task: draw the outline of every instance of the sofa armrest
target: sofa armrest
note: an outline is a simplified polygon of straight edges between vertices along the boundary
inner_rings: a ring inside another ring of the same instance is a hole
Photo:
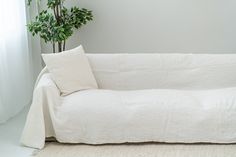
[[[57,86],[53,80],[52,81],[51,74],[47,73],[45,74],[43,74],[35,86],[34,92],[37,92],[37,90],[50,90],[51,92],[55,92],[56,95],[60,97],[60,92]]]
[[[51,74],[47,73],[41,76],[36,85],[34,90],[32,104],[29,111],[26,122],[24,130],[22,135],[21,142],[23,145],[35,148],[39,148],[40,149],[44,147],[44,145],[46,137],[54,137],[55,135],[52,118],[55,116],[53,108],[61,103],[60,100],[61,102],[60,92],[53,80],[51,78]]]

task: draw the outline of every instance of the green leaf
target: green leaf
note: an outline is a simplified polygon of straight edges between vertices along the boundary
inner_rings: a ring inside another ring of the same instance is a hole
[[[42,11],[36,16],[34,20],[26,25],[28,29],[32,34],[34,37],[34,35],[38,35],[46,42],[55,43],[64,41],[68,39],[73,34],[73,30],[78,29],[84,25],[89,21],[93,21],[93,16],[92,11],[88,10],[84,8],[80,8],[76,6],[74,6],[70,8],[69,9],[64,6],[64,0],[48,0],[47,3],[47,9]],[[59,13],[55,16],[55,10],[56,12],[58,11],[54,9],[58,9]],[[30,4],[33,0],[27,0]],[[37,1],[39,0],[34,0]]]

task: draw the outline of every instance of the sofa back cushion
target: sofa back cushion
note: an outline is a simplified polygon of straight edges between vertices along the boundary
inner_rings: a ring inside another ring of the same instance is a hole
[[[159,88],[174,89],[206,89],[223,88],[236,86],[236,55],[232,54],[88,54],[88,58],[98,84],[99,88],[106,89],[126,90],[149,89]]]

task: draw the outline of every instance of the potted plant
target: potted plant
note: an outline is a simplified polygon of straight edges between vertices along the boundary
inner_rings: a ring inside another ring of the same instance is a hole
[[[34,20],[27,24],[28,30],[32,33],[33,37],[35,35],[39,35],[46,43],[50,42],[52,45],[53,49],[53,53],[56,53],[56,46],[58,47],[57,50],[59,52],[64,51],[66,46],[66,42],[69,37],[72,36],[74,30],[78,29],[89,21],[93,20],[93,18],[92,11],[82,8],[80,9],[79,7],[75,6],[69,9],[64,6],[64,1],[66,0],[48,0],[47,3],[47,9],[42,11],[36,16]],[[32,1],[33,0],[28,0],[28,5],[30,5]]]

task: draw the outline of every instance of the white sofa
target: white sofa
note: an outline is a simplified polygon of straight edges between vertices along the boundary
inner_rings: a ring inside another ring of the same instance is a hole
[[[88,57],[100,89],[82,90],[62,98],[56,85],[51,79],[50,73],[45,69],[41,73],[35,87],[33,101],[26,122],[21,141],[26,146],[38,148],[44,148],[45,137],[55,137],[59,142],[72,143],[102,144],[107,143],[142,142],[156,141],[154,142],[187,143],[205,142],[216,143],[236,143],[236,55],[232,54],[158,54],[89,54]]]

